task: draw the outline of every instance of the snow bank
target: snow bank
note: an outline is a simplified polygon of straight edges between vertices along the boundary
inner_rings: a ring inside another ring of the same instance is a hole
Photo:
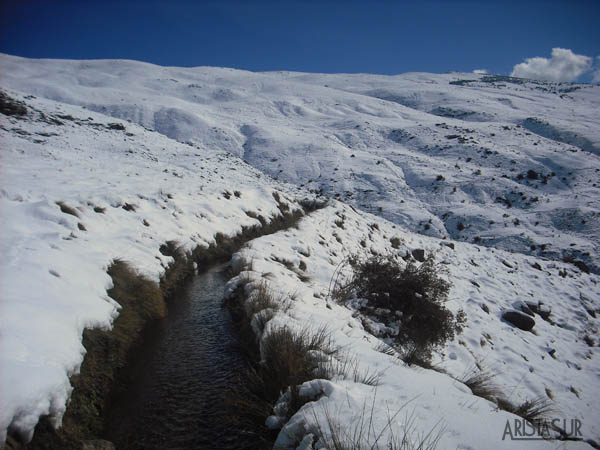
[[[600,290],[597,276],[582,273],[573,266],[456,242],[454,250],[441,241],[407,232],[377,217],[357,213],[344,204],[338,203],[301,220],[300,227],[255,240],[234,258],[252,262],[253,278],[266,280],[273,291],[285,293],[295,299],[286,317],[274,316],[277,324],[301,328],[307,323],[316,329],[325,325],[331,332],[335,345],[358,361],[361,372],[379,376],[379,383],[376,387],[346,379],[307,382],[302,388],[309,398],[318,397],[302,407],[281,430],[275,448],[309,448],[307,435],[320,428],[327,434],[329,421],[339,425],[339,433],[353,435],[357,428],[364,427],[364,438],[372,443],[381,432],[380,446],[385,449],[389,439],[406,437],[414,444],[431,432],[429,443],[438,438],[438,448],[480,448],[483,441],[486,448],[519,448],[521,443],[502,438],[507,421],[518,418],[497,408],[494,403],[476,396],[462,381],[479,366],[496,374],[494,380],[511,402],[517,404],[552,394],[556,418],[581,420],[584,437],[599,440],[600,412],[594,400],[599,388],[597,355],[582,339],[598,322],[586,311],[597,309]],[[467,329],[434,360],[440,372],[406,365],[396,357],[378,351],[382,343],[367,330],[353,310],[337,304],[328,296],[331,279],[342,260],[350,254],[404,254],[415,249],[424,249],[448,270],[447,278],[452,284],[448,306],[455,311],[463,308],[467,315]],[[541,301],[551,312],[552,324],[535,315],[535,333],[525,332],[500,319],[502,311],[524,300]],[[557,442],[527,442],[527,448],[556,448]],[[309,280],[302,283],[297,274],[300,261],[304,262]],[[390,241],[394,236],[402,241],[398,249],[391,248]],[[569,448],[585,448],[586,444],[568,443]],[[290,261],[296,268],[291,270],[279,261]],[[532,266],[540,263],[541,271]],[[343,228],[338,225],[342,216]]]
[[[118,121],[125,129],[108,129],[113,120],[77,107],[26,98],[30,115],[20,119],[0,115],[2,134],[2,154],[0,202],[1,251],[0,274],[0,441],[4,440],[7,428],[15,429],[29,439],[40,415],[50,415],[56,425],[60,424],[71,389],[68,376],[77,373],[85,352],[81,340],[84,328],[110,328],[119,306],[107,296],[106,289],[112,287],[106,268],[115,257],[127,260],[144,274],[157,281],[170,259],[159,252],[160,244],[174,239],[188,249],[213,243],[215,232],[232,235],[259,222],[245,213],[250,211],[268,218],[280,212],[271,191],[284,188],[225,152],[207,151],[181,144],[127,122]],[[63,212],[57,202],[62,202],[71,214]],[[63,124],[50,123],[50,117]]]
[[[573,265],[547,259],[570,255],[598,268],[599,156],[574,146],[582,142],[598,148],[600,87],[582,86],[567,94],[561,86],[482,81],[460,82],[461,74],[408,74],[396,77],[273,73],[258,74],[219,68],[165,68],[128,61],[34,61],[0,54],[3,71],[1,83],[11,97],[25,102],[30,114],[24,117],[0,115],[1,162],[0,169],[0,352],[0,441],[9,427],[29,437],[40,415],[49,414],[58,426],[70,392],[68,377],[78,371],[84,354],[80,336],[85,327],[110,327],[119,307],[105,294],[111,283],[105,269],[114,257],[127,260],[156,281],[170,260],[158,251],[163,242],[174,239],[188,248],[211,243],[216,232],[231,235],[279,211],[272,190],[303,197],[305,190],[280,183],[232,155],[274,176],[345,199],[348,203],[396,221],[396,225],[340,203],[315,213],[300,226],[254,242],[236,256],[237,265],[252,259],[256,278],[268,273],[273,290],[292,293],[296,299],[287,316],[278,313],[275,319],[290,326],[328,325],[337,346],[354,354],[363,370],[380,375],[378,387],[343,379],[309,383],[301,389],[324,394],[303,407],[284,427],[277,446],[311,448],[315,427],[325,428],[327,410],[342,427],[359,427],[362,411],[373,416],[374,433],[399,436],[409,427],[412,441],[432,430],[439,435],[439,448],[521,447],[501,438],[507,419],[515,418],[471,393],[460,381],[478,365],[496,373],[496,380],[515,403],[542,396],[553,397],[559,417],[581,419],[584,436],[600,442],[600,413],[595,400],[600,390],[598,357],[590,343],[598,339],[599,276],[582,272]],[[359,252],[405,252],[418,248],[433,251],[453,284],[448,307],[467,311],[467,330],[435,362],[449,374],[405,366],[398,359],[375,350],[381,345],[350,309],[327,299],[332,274],[345,256]],[[519,309],[523,302],[535,303],[551,322],[536,314],[534,333],[523,332],[501,319],[503,310]],[[532,116],[560,133],[533,133],[519,126]],[[452,241],[452,247],[434,237],[479,242],[487,247]],[[537,441],[527,445],[546,448],[557,443]],[[292,262],[294,271],[271,257]],[[506,252],[497,247],[541,257]]]

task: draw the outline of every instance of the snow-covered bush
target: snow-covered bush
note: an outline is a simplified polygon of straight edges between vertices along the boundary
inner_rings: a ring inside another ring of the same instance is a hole
[[[385,325],[385,329],[395,331],[387,333],[404,352],[409,360],[429,361],[432,351],[442,346],[461,332],[465,322],[465,315],[461,310],[455,315],[444,306],[450,289],[450,283],[441,277],[440,270],[431,255],[420,265],[410,262],[405,265],[392,257],[374,256],[365,260],[355,257],[350,259],[349,263],[353,270],[353,277],[346,289],[351,291],[355,297],[368,300],[360,304],[360,311]]]

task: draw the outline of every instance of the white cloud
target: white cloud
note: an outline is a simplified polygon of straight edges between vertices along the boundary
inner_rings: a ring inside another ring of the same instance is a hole
[[[592,58],[587,56],[574,54],[571,49],[553,48],[551,58],[538,57],[528,58],[524,62],[514,66],[511,76],[526,78],[539,79],[553,81],[572,81],[591,69],[592,62]]]
[[[488,71],[485,69],[477,69],[473,70],[474,75],[475,74],[482,75],[488,74]]]

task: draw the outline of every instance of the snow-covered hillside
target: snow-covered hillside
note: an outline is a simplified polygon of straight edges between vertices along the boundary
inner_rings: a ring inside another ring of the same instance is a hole
[[[312,189],[343,199],[304,218],[298,227],[257,239],[235,256],[238,265],[245,260],[252,268],[237,279],[265,280],[275,292],[294,293],[290,308],[273,316],[259,338],[282,324],[292,327],[327,325],[334,344],[357,359],[363,372],[379,374],[378,387],[342,378],[304,384],[302,392],[323,395],[308,403],[283,426],[278,448],[317,448],[308,434],[324,411],[334,412],[342,426],[355,428],[362,409],[373,406],[374,434],[397,432],[411,420],[414,440],[433,429],[442,448],[522,448],[523,443],[502,439],[506,421],[517,417],[476,396],[460,380],[479,366],[496,374],[494,382],[516,403],[543,397],[553,400],[555,417],[581,420],[584,438],[600,442],[600,409],[595,401],[600,391],[600,366],[597,353],[600,306],[600,276],[558,259],[567,254],[597,270],[599,265],[600,88],[492,79],[462,74],[409,74],[395,77],[270,73],[258,74],[219,68],[164,68],[131,61],[84,61],[31,60],[1,55],[0,89],[27,114],[0,114],[0,424],[0,442],[9,428],[28,437],[41,415],[50,415],[58,426],[71,390],[68,377],[78,371],[84,354],[80,336],[85,327],[110,327],[119,309],[105,292],[112,282],[105,269],[115,257],[127,260],[155,281],[171,259],[158,250],[165,241],[176,240],[186,248],[211,244],[217,231],[229,235],[279,212],[274,190],[292,207]],[[377,329],[350,307],[327,300],[330,282],[339,263],[349,255],[374,253],[404,256],[417,248],[433,254],[451,283],[449,309],[467,313],[466,330],[434,360],[446,373],[410,366],[381,351]],[[522,308],[523,301],[538,304],[548,320],[536,313],[533,332],[522,331],[502,319],[503,311]],[[533,448],[557,448],[557,441],[526,443]],[[407,402],[410,417],[393,415]],[[568,442],[568,448],[589,448],[588,444]]]
[[[179,141],[192,143],[203,149],[224,149],[272,176],[328,194],[418,232],[558,259],[565,257],[583,261],[597,273],[600,269],[600,115],[600,86],[529,81],[495,76],[453,73],[441,75],[415,73],[396,76],[307,74],[285,72],[257,73],[221,68],[170,68],[129,61],[81,61],[31,60],[1,55],[2,82],[5,87],[70,104],[140,124]]]
[[[394,423],[404,425],[407,416],[413,416],[418,425],[409,435],[413,443],[433,430],[432,437],[441,434],[437,448],[523,448],[524,443],[501,439],[509,415],[494,404],[475,395],[459,381],[480,370],[495,374],[494,380],[514,403],[552,396],[556,418],[580,418],[587,438],[598,440],[600,413],[596,400],[600,388],[598,356],[583,338],[598,333],[597,322],[588,312],[597,307],[600,296],[598,277],[582,274],[566,265],[458,242],[452,249],[447,242],[404,231],[371,215],[359,214],[341,203],[304,218],[300,227],[256,240],[235,257],[237,264],[251,263],[251,269],[230,282],[234,285],[244,278],[252,279],[250,290],[266,280],[274,292],[285,292],[296,298],[288,312],[279,312],[266,326],[264,335],[284,324],[300,330],[309,325],[316,330],[323,325],[332,331],[335,344],[355,360],[359,374],[378,377],[379,384],[375,387],[355,380],[342,379],[305,384],[304,388],[308,397],[321,390],[325,394],[315,403],[307,403],[285,426],[276,444],[276,449],[293,449],[314,426],[316,418],[326,422],[325,411],[341,429],[340,435],[352,436],[362,425],[366,436],[372,404],[376,405],[371,433],[376,436],[382,433],[380,444],[383,450],[393,433],[398,438],[399,428],[387,429],[388,420],[401,410]],[[348,255],[378,253],[383,255],[396,252],[403,255],[417,249],[426,249],[448,270],[447,278],[451,281],[450,307],[455,311],[463,309],[467,316],[467,329],[435,361],[448,375],[400,363],[398,357],[382,351],[378,325],[366,320],[353,309],[337,305],[330,297],[331,279],[340,262]],[[522,302],[541,302],[551,309],[553,319],[548,322],[536,316],[535,333],[525,332],[500,319],[503,311],[520,308]],[[558,443],[527,442],[527,448],[556,448]],[[390,240],[396,236],[401,242],[397,251],[390,247]],[[307,266],[303,273],[309,280],[300,280],[298,269],[302,262]],[[564,279],[557,274],[563,269],[569,273]]]
[[[80,338],[84,328],[109,327],[117,312],[117,304],[105,294],[112,281],[105,271],[115,257],[131,262],[143,273],[156,281],[171,258],[161,254],[158,247],[172,239],[188,249],[213,242],[215,233],[237,234],[243,226],[258,224],[258,220],[247,215],[246,211],[268,217],[280,211],[271,193],[276,185],[269,178],[226,152],[218,151],[204,152],[133,125],[75,107],[27,97],[28,116],[0,116],[2,152],[0,203],[1,251],[0,377],[1,385],[0,432],[5,433],[8,425],[31,433],[40,415],[51,414],[60,419],[70,392],[68,376],[77,371],[84,353]],[[57,202],[73,209],[71,214],[63,212]]]

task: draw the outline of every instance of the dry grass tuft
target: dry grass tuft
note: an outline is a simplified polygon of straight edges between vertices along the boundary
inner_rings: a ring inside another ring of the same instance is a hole
[[[527,400],[520,404],[515,404],[508,399],[505,395],[502,388],[494,380],[497,374],[484,369],[478,372],[475,369],[465,376],[461,381],[465,384],[472,390],[473,394],[486,399],[496,404],[498,408],[519,416],[531,423],[538,421],[551,419],[552,415],[556,412],[555,408],[551,400],[551,394],[547,397],[541,396],[531,400]]]
[[[175,241],[169,241],[161,246],[160,250],[163,255],[172,257],[173,261],[168,265],[160,279],[160,287],[165,299],[169,299],[182,285],[185,280],[194,274],[194,266],[191,253],[187,252]]]
[[[369,410],[366,400],[356,419],[351,423],[342,424],[331,412],[326,405],[321,407],[319,412],[313,407],[312,412],[313,423],[311,431],[319,449],[333,450],[433,450],[439,445],[439,441],[445,430],[437,424],[427,433],[418,433],[415,429],[415,414],[406,413],[400,421],[397,420],[406,407],[408,403],[399,408],[395,413],[387,412],[386,424],[378,429],[374,417],[376,400],[374,396]]]
[[[46,418],[42,418],[36,428],[33,440],[27,445],[27,449],[40,449],[57,448],[71,450],[81,450],[83,441],[101,437],[104,425],[103,416],[106,410],[110,393],[125,388],[119,371],[126,366],[130,353],[137,345],[141,330],[148,322],[166,315],[166,307],[161,291],[155,282],[141,275],[127,262],[117,259],[110,264],[107,271],[113,281],[113,287],[106,292],[121,305],[119,315],[114,322],[112,331],[100,329],[86,329],[83,334],[83,344],[87,352],[79,374],[71,376],[71,383],[74,387],[61,429],[55,430]]]
[[[63,201],[56,201],[56,203],[60,208],[61,212],[72,215],[78,218],[80,217],[80,215],[78,211],[74,208],[69,206]]]
[[[495,383],[494,379],[497,374],[487,370],[478,371],[473,368],[461,381],[470,388],[474,395],[484,398],[496,403],[498,399],[503,397],[503,389]]]

